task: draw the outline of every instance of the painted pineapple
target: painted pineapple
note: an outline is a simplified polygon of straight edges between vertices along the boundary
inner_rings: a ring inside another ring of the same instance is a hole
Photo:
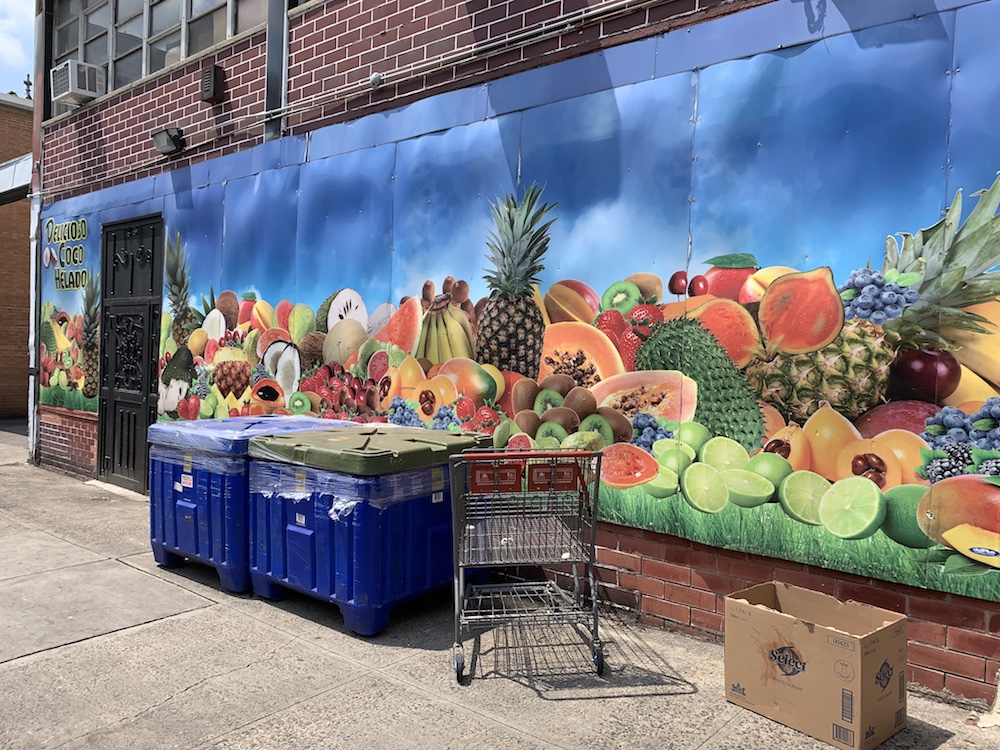
[[[854,319],[847,321],[838,337],[821,350],[803,354],[780,354],[770,361],[754,361],[744,371],[751,387],[760,399],[775,406],[786,419],[802,424],[818,408],[821,401],[826,401],[838,411],[853,420],[863,412],[881,402],[888,388],[890,366],[895,356],[895,342],[899,338],[866,320]]]
[[[542,261],[550,240],[549,230],[554,219],[541,223],[555,205],[539,204],[542,188],[534,185],[528,188],[519,205],[515,196],[507,193],[490,208],[496,229],[488,234],[487,245],[490,251],[488,258],[495,268],[484,276],[490,291],[490,296],[478,321],[476,346],[479,362],[493,365],[502,370],[511,370],[533,378],[538,377],[545,327],[543,315],[534,297],[534,287],[544,266]]]
[[[100,324],[100,278],[98,273],[90,273],[83,291],[83,320],[81,366],[84,376],[83,395],[88,398],[92,398],[97,395],[99,382],[99,346]]]
[[[899,350],[926,346],[945,349],[961,349],[963,332],[985,331],[979,324],[984,319],[969,307],[995,299],[1000,292],[1000,275],[989,270],[1000,264],[1000,216],[995,215],[1000,201],[1000,178],[985,192],[963,225],[958,227],[962,212],[961,190],[940,222],[913,235],[903,234],[902,248],[893,236],[887,237],[882,275],[893,271],[919,278],[907,287],[919,293],[919,300],[903,307],[902,316],[877,325],[866,320],[848,319],[841,334],[821,351],[796,355],[779,355],[769,362],[757,361],[747,366],[746,376],[760,398],[776,407],[787,418],[801,423],[819,407],[820,400],[827,400],[838,411],[852,419],[884,400],[888,387],[889,369]]]
[[[172,241],[168,234],[166,245],[165,280],[172,317],[171,334],[178,346],[185,344],[191,332],[187,326],[195,320],[189,305],[190,296],[188,263],[179,231]]]

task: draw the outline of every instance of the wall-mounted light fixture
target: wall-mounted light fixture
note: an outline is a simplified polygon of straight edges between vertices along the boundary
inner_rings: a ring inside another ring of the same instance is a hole
[[[184,148],[185,144],[182,132],[180,128],[171,127],[154,133],[152,136],[154,147],[160,154],[169,155],[179,152]]]

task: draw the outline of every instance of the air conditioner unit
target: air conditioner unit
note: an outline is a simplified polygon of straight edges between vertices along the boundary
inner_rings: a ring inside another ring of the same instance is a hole
[[[105,93],[106,73],[102,67],[70,59],[51,69],[50,74],[50,82],[53,102],[79,104],[89,101]]]

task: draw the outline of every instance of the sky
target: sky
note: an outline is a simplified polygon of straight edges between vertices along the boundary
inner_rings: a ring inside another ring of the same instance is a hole
[[[31,73],[33,79],[33,24],[34,2],[30,0],[0,0],[0,93],[7,93],[13,91],[19,96],[25,95],[23,82],[26,74]]]

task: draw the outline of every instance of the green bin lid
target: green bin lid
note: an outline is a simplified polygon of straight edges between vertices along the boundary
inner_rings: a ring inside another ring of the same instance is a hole
[[[447,463],[450,456],[470,448],[482,448],[492,444],[490,436],[479,433],[456,433],[418,428],[372,425],[363,427],[343,428],[254,437],[250,441],[249,454],[251,458],[298,464],[315,468],[366,476],[386,474]]]

